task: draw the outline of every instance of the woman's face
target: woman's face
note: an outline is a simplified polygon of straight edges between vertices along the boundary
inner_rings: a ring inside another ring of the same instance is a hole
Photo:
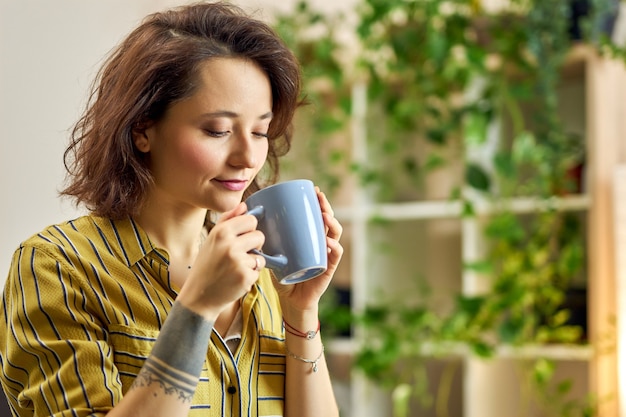
[[[181,208],[202,208],[221,212],[231,209],[242,200],[243,192],[251,183],[265,162],[268,151],[268,141],[267,134],[272,116],[272,98],[270,82],[267,76],[254,62],[238,58],[212,58],[203,63],[200,69],[201,84],[193,96],[171,105],[161,120],[150,125],[145,131],[134,134],[135,144],[140,151],[148,154],[149,165],[154,178],[154,186],[149,195],[149,201]]]

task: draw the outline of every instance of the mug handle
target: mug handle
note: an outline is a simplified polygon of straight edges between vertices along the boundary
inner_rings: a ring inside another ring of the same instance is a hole
[[[249,252],[263,257],[265,259],[267,267],[279,269],[284,267],[287,265],[288,261],[287,257],[281,254],[275,255],[268,255],[262,252],[257,249],[254,249]],[[255,216],[259,220],[263,217],[265,213],[264,208],[261,204],[247,211],[246,215],[247,214]]]

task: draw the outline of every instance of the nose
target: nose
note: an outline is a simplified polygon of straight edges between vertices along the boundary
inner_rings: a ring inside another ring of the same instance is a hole
[[[258,162],[257,158],[255,138],[254,139],[250,133],[241,133],[236,136],[236,140],[232,142],[234,147],[231,151],[230,164],[239,168],[255,168]]]

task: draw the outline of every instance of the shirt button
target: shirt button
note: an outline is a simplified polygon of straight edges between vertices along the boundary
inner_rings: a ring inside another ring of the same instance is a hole
[[[236,387],[232,386],[229,386],[227,390],[228,393],[231,394],[235,394],[237,391]]]

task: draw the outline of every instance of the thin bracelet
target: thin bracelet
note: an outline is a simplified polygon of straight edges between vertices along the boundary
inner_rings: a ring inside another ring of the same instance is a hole
[[[286,349],[287,354],[291,357],[302,362],[311,364],[311,366],[312,372],[316,373],[318,371],[318,367],[317,366],[318,362],[322,357],[324,353],[324,346],[322,343],[322,348],[320,353],[317,358],[313,360],[304,358],[298,356],[293,353],[287,348]]]
[[[303,332],[295,328],[289,324],[284,320],[283,321],[284,327],[287,332],[294,335],[304,338],[308,340],[312,340],[316,336],[320,329],[321,324],[320,323],[319,318],[317,328],[316,330],[310,330],[306,332]]]

